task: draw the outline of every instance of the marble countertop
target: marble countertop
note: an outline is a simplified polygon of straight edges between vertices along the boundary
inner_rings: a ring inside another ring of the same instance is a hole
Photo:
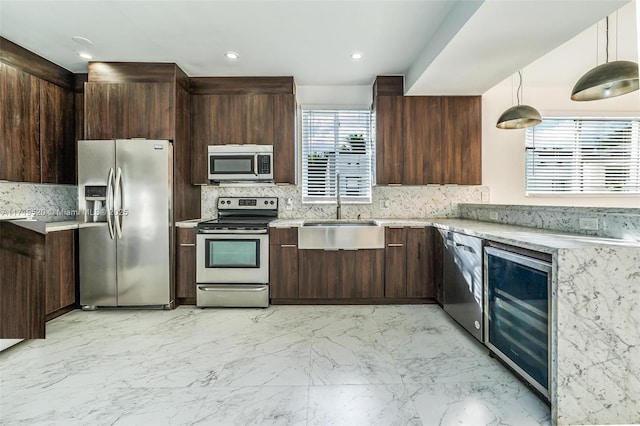
[[[197,219],[193,219],[189,220],[179,221],[175,223],[175,226],[179,228],[195,228],[200,221],[206,220],[208,219],[204,219],[198,218]]]
[[[438,228],[462,233],[493,241],[548,253],[553,253],[559,249],[589,248],[600,247],[629,247],[640,248],[640,243],[632,241],[595,237],[536,228],[509,225],[462,219],[427,218],[429,219],[372,219],[382,226],[433,226]],[[271,227],[300,227],[306,219],[279,219],[270,223]],[[334,221],[328,218],[328,222]]]
[[[62,221],[58,222],[46,222],[46,233],[50,232],[61,231],[66,230],[77,229],[79,222],[77,221]]]

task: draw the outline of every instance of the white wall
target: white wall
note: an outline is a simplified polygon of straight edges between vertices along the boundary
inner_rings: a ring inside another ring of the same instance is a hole
[[[483,185],[490,186],[491,204],[515,204],[620,207],[640,207],[640,196],[572,197],[525,197],[525,140],[525,130],[502,130],[494,127],[500,114],[515,103],[511,77],[491,89],[483,95],[483,150],[482,154],[483,168]],[[574,83],[587,71],[596,65],[595,44],[598,34],[604,40],[603,23],[597,34],[595,26],[527,67],[523,69],[524,89],[524,103],[536,107],[543,116],[583,116],[600,117],[623,116],[640,117],[640,91],[614,98],[597,101],[577,102],[570,100],[570,94]],[[618,46],[616,46],[616,15],[611,15],[610,44],[614,59],[617,50],[619,59],[638,61],[638,17],[633,3],[619,10]],[[605,49],[599,48],[599,54]],[[517,88],[517,76],[514,81]]]
[[[299,105],[304,106],[348,107],[369,108],[372,103],[373,81],[371,85],[363,86],[296,86],[296,97]]]

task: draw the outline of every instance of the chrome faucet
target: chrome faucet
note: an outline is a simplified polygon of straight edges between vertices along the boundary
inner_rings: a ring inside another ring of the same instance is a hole
[[[336,219],[341,219],[341,206],[340,185],[340,175],[338,172],[336,175],[336,184],[337,202]]]

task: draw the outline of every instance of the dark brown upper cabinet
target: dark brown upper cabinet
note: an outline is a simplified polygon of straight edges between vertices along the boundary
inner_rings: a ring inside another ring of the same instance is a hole
[[[41,182],[48,183],[75,184],[76,180],[76,151],[74,121],[74,93],[43,80],[40,84],[40,132],[41,164]]]
[[[208,184],[206,156],[208,145],[245,144],[274,145],[274,180],[278,183],[295,183],[295,121],[296,113],[295,90],[292,77],[200,77],[191,79],[191,129],[194,151],[192,170],[192,183],[197,184]]]
[[[0,115],[2,119],[0,123],[0,136],[2,140],[0,151],[4,160],[0,163],[0,179],[21,182],[71,184],[76,182],[75,161],[75,142],[74,125],[75,121],[73,75],[72,73],[21,47],[0,36]]]
[[[403,117],[404,117],[404,96],[378,96],[375,101],[374,107],[376,116],[376,151],[376,175],[378,184],[402,184],[404,181],[404,162],[405,158],[404,127]]]
[[[278,183],[283,183],[296,184],[296,128],[297,107],[295,94],[286,94],[280,95],[276,95],[271,95],[273,99],[273,134],[274,156],[274,180]]]
[[[170,83],[97,83],[89,81],[85,88],[85,138],[90,139],[109,139],[120,138],[175,139],[175,86]]]
[[[442,100],[442,136],[443,140],[441,156],[442,162],[442,177],[440,183],[447,184],[480,185],[482,177],[481,156],[481,96],[444,96]]]
[[[39,100],[39,90],[40,80],[32,75],[10,66],[0,63],[0,127],[0,135],[2,139],[2,161],[0,161],[0,179],[12,181],[40,183],[41,179],[40,169]]]
[[[433,183],[440,183],[442,166],[441,153],[443,139],[441,132],[441,99],[437,97],[410,96],[404,98],[404,126],[405,130],[404,159],[404,183],[408,185],[423,185]]]
[[[481,96],[403,96],[403,78],[399,76],[379,76],[374,84],[374,100],[373,107],[376,121],[377,183],[382,185],[393,184],[417,185],[436,184],[453,184],[474,185],[481,184]]]
[[[403,119],[404,115],[403,76],[378,76],[374,82],[373,91],[373,110],[376,120],[376,179],[378,184],[404,184],[404,124]]]

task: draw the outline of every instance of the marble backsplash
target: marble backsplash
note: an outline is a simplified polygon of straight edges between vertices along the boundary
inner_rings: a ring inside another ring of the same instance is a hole
[[[0,217],[13,216],[31,216],[38,220],[49,222],[69,220],[75,220],[75,211],[77,207],[77,187],[70,185],[59,185],[0,182]]]
[[[489,199],[489,188],[484,186],[377,186],[373,188],[373,202],[369,204],[342,204],[342,218],[348,219],[367,218],[423,218],[430,217],[449,218],[458,217],[458,203],[479,203]],[[216,201],[219,196],[258,196],[279,197],[279,217],[285,219],[301,218],[316,219],[327,219],[336,217],[336,204],[302,204],[301,186],[272,186],[202,186],[202,218],[216,217]]]
[[[518,205],[469,204],[459,204],[459,214],[460,218],[540,228],[566,232],[573,232],[587,235],[636,241],[640,241],[640,208],[604,208]],[[580,229],[580,218],[597,219],[598,230],[586,230]]]

